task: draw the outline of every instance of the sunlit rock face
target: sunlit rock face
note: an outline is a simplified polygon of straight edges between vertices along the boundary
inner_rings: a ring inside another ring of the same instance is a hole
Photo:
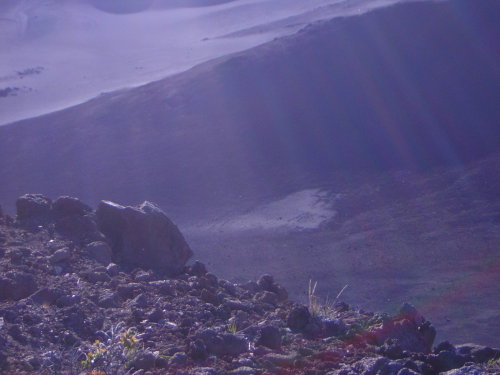
[[[176,275],[182,271],[186,263],[193,253],[189,247],[178,229],[157,206],[149,202],[145,202],[137,207],[125,207],[109,201],[102,201],[97,208],[96,217],[99,229],[112,240],[114,257],[116,262],[130,267],[142,267],[153,270],[161,274]]]

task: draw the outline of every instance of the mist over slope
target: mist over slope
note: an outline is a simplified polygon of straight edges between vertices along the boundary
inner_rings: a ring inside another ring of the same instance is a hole
[[[248,51],[213,61],[176,76],[137,88],[103,95],[82,105],[0,128],[0,196],[7,205],[25,191],[37,191],[50,195],[73,194],[93,203],[104,196],[125,203],[134,202],[146,197],[174,210],[180,208],[230,204],[243,198],[268,196],[328,180],[339,170],[385,170],[389,168],[428,168],[442,164],[458,164],[479,158],[497,149],[500,142],[498,95],[499,71],[499,52],[494,42],[500,38],[495,16],[500,8],[496,1],[458,1],[404,4],[355,17],[334,20],[309,27],[300,33]]]

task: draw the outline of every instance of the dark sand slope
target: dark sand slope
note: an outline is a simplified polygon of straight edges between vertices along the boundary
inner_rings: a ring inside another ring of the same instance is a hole
[[[249,51],[204,64],[184,74],[138,88],[104,95],[87,103],[52,114],[0,127],[0,203],[10,212],[16,197],[26,192],[40,192],[52,197],[64,194],[75,195],[92,204],[103,198],[133,205],[147,198],[161,204],[179,223],[189,226],[188,219],[209,222],[218,211],[234,212],[311,187],[331,186],[330,191],[348,193],[362,180],[366,186],[377,185],[382,173],[394,168],[425,171],[421,178],[411,174],[410,182],[435,181],[424,174],[434,168],[441,168],[439,174],[453,176],[445,183],[434,186],[430,193],[407,197],[404,189],[392,189],[389,183],[378,209],[363,216],[367,209],[354,209],[363,192],[352,191],[349,215],[338,227],[290,235],[258,233],[247,238],[237,237],[228,242],[237,258],[237,252],[267,246],[283,250],[283,256],[263,258],[254,267],[268,263],[276,274],[285,275],[281,265],[291,251],[298,252],[311,244],[319,250],[307,260],[321,260],[326,248],[337,252],[351,244],[354,249],[378,251],[378,259],[391,258],[397,249],[405,246],[405,255],[421,251],[412,281],[407,269],[397,278],[398,266],[410,264],[406,255],[390,269],[370,266],[370,262],[355,263],[351,255],[342,257],[335,266],[338,272],[350,263],[353,276],[365,269],[364,283],[381,286],[369,288],[403,298],[402,289],[407,288],[409,296],[426,296],[435,287],[434,301],[446,301],[445,306],[458,309],[478,303],[479,308],[465,311],[475,315],[484,305],[485,316],[476,320],[467,337],[498,345],[494,336],[496,302],[494,285],[498,283],[498,221],[485,221],[484,233],[471,236],[470,223],[498,211],[498,196],[479,190],[447,195],[448,188],[500,146],[499,66],[500,52],[495,43],[500,40],[499,1],[460,0],[399,5],[360,16],[310,26],[298,34]],[[474,273],[477,268],[484,279],[462,278],[477,290],[477,300],[441,298],[440,289],[461,290],[454,282],[465,272]],[[321,284],[331,282],[331,261],[298,263],[303,254],[290,258],[289,273],[299,272],[292,267],[325,267],[314,272]],[[467,215],[462,223],[463,232],[438,224],[460,219],[460,206]],[[210,252],[217,248],[206,239],[195,244],[199,251]],[[487,163],[486,183],[498,172],[498,162]],[[296,297],[305,286],[297,285],[309,276],[303,274],[291,288]],[[352,295],[365,299],[361,284],[351,285]],[[480,248],[478,255],[454,257],[459,243],[467,255]],[[368,231],[377,225],[390,228],[390,234]],[[337,292],[346,280],[341,276],[333,284]],[[232,263],[218,263],[221,267],[242,264],[236,260]],[[485,258],[493,266],[479,269]],[[358,180],[349,179],[350,174],[366,176]],[[460,259],[464,262],[444,263],[445,259]],[[369,257],[362,252],[356,256],[362,260]],[[343,190],[337,185],[342,174]],[[480,328],[483,334],[472,336]],[[473,183],[474,190],[483,183]],[[427,222],[428,229],[418,227]]]
[[[260,228],[253,224],[255,213],[223,217],[207,226],[198,228],[186,228],[185,233],[190,244],[200,252],[196,256],[229,279],[242,281],[265,272],[272,274],[284,284],[294,297],[306,303],[309,280],[319,281],[317,291],[323,301],[329,296],[330,302],[347,283],[341,299],[366,309],[391,312],[397,310],[403,300],[414,304],[439,327],[437,342],[447,339],[456,342],[479,342],[495,346],[499,344],[497,328],[500,317],[500,195],[500,155],[461,168],[445,168],[422,174],[404,173],[390,173],[348,180],[344,185],[324,186],[320,198],[298,211],[299,200],[288,203],[294,210],[289,214],[274,203],[266,205],[275,210],[259,210]],[[316,228],[307,227],[315,216],[328,218]]]
[[[359,169],[385,170],[390,167],[421,168],[473,160],[497,149],[500,142],[498,94],[500,52],[495,44],[500,35],[496,16],[500,7],[499,2],[483,0],[407,4],[310,27],[299,34],[234,56],[203,65],[184,74],[139,88],[105,95],[73,108],[0,128],[0,198],[7,207],[22,193],[35,190],[53,196],[63,193],[79,196],[92,203],[103,197],[133,204],[147,196],[167,207],[205,204],[210,198],[215,206],[242,196],[263,196],[272,192],[293,191],[311,181],[324,180],[333,171]]]

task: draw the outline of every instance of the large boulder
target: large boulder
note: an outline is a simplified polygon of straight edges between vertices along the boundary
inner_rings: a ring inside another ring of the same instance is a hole
[[[291,329],[295,331],[299,331],[304,329],[312,319],[311,315],[307,307],[303,306],[295,306],[290,312],[287,317],[287,326]]]
[[[80,201],[78,198],[66,196],[61,196],[54,201],[52,207],[55,217],[62,217],[74,215],[83,216],[92,212],[92,209],[87,205]]]
[[[9,300],[14,300],[16,301],[27,297],[34,293],[37,289],[37,284],[35,280],[32,275],[26,273],[14,272],[9,272],[4,277],[0,278],[0,301]]]
[[[96,211],[96,219],[99,230],[109,238],[112,245],[114,262],[133,267],[140,267],[152,270],[156,272],[170,276],[174,276],[181,273],[187,261],[193,254],[180,231],[165,214],[162,210],[152,203],[147,201],[136,207],[127,207],[108,201],[101,201]]]
[[[56,232],[73,240],[87,244],[95,241],[99,241],[104,239],[102,235],[97,229],[92,209],[77,198],[66,196],[61,196],[54,201],[52,205],[52,214]]]
[[[33,226],[45,224],[49,218],[50,220],[52,202],[50,199],[40,194],[25,194],[17,199],[16,204],[17,216],[16,218],[18,223],[24,226]]]
[[[89,244],[84,247],[90,257],[96,260],[100,263],[106,266],[110,264],[112,259],[112,251],[108,244],[100,241],[96,241]]]

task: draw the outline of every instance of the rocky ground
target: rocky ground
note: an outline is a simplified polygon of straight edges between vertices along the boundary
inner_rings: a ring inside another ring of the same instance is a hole
[[[287,291],[266,274],[257,281],[236,284],[220,279],[199,262],[186,265],[192,253],[179,230],[155,205],[147,202],[137,207],[126,207],[102,201],[95,211],[75,198],[61,197],[54,201],[39,195],[26,195],[16,200],[17,215],[15,219],[0,213],[0,374],[172,374],[213,375],[217,374],[262,375],[278,374],[329,375],[377,374],[384,375],[446,374],[451,375],[499,373],[500,350],[472,344],[454,345],[446,341],[433,347],[436,330],[411,305],[405,304],[395,316],[376,314],[354,309],[339,301],[326,305],[319,304],[312,284],[308,307],[289,301]]]

